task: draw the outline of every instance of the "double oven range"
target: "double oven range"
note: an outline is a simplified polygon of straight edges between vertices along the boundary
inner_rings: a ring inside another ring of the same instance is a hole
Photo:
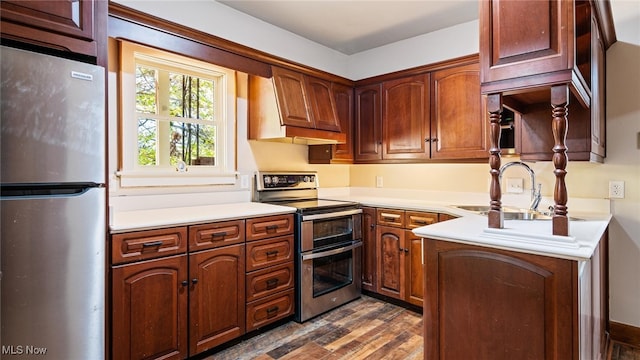
[[[296,306],[295,321],[302,322],[357,298],[361,296],[361,230],[362,212],[357,203],[352,202],[318,199],[318,177],[316,172],[257,172],[256,177],[254,200],[262,202],[296,207],[295,220],[295,240]]]

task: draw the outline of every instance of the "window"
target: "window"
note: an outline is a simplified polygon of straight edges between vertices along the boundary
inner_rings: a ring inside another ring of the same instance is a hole
[[[235,183],[235,71],[189,58],[132,43],[120,41],[121,148],[122,152],[119,175],[122,187],[135,186],[209,185]]]

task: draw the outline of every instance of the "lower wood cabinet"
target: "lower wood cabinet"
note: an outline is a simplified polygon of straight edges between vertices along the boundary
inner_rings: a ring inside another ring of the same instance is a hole
[[[196,354],[207,350],[245,334],[245,245],[241,244],[207,250],[189,255],[189,286],[190,290],[189,301],[189,325],[190,335],[189,354]]]
[[[377,272],[376,268],[377,264],[376,226],[376,209],[369,207],[363,207],[362,220],[362,240],[363,244],[362,251],[362,263],[361,267],[362,281],[362,289],[369,291],[376,292],[377,278]]]
[[[414,234],[411,229],[438,222],[439,214],[435,213],[416,211],[407,211],[399,209],[387,209],[377,208],[376,213],[375,239],[376,244],[374,257],[377,256],[375,275],[368,275],[376,278],[376,286],[374,292],[410,303],[417,306],[423,306],[424,286],[422,255],[422,239]],[[362,263],[366,263],[369,259],[364,259]],[[364,256],[372,256],[366,252]],[[367,229],[362,233],[366,233]]]
[[[605,322],[608,317],[605,294],[606,278],[603,274],[606,264],[605,250],[597,249],[592,259],[583,262],[429,239],[425,239],[425,269],[427,297],[424,306],[424,358],[435,359],[605,359]],[[606,239],[599,245],[606,247]]]
[[[164,258],[115,267],[112,272],[112,341],[111,352],[114,359],[184,359],[187,355],[188,342],[187,327],[187,306],[189,285],[186,281],[187,277],[187,255],[176,255]]]
[[[244,220],[237,220],[182,227],[129,232],[111,235],[112,303],[111,336],[111,352],[113,359],[182,359],[199,354],[294,313],[293,236],[293,216],[289,214]],[[260,239],[245,243],[246,239]]]

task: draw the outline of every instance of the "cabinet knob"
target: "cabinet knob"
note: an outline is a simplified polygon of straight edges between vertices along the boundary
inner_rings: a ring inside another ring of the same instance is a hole
[[[183,280],[181,283],[182,286],[188,286],[189,282],[187,280]]]
[[[198,279],[196,278],[195,278],[191,280],[192,284],[197,284],[198,283]]]
[[[425,138],[424,140],[426,143],[431,142],[436,142],[439,140],[436,138]]]
[[[408,248],[404,248],[404,252],[407,253],[409,252],[409,249]]]

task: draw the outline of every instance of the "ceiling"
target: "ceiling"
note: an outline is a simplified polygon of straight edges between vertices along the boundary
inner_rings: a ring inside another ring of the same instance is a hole
[[[478,19],[478,0],[422,0],[400,1],[376,0],[344,0],[340,1],[320,0],[217,0],[218,2],[283,29],[347,55],[353,54],[462,23]]]

